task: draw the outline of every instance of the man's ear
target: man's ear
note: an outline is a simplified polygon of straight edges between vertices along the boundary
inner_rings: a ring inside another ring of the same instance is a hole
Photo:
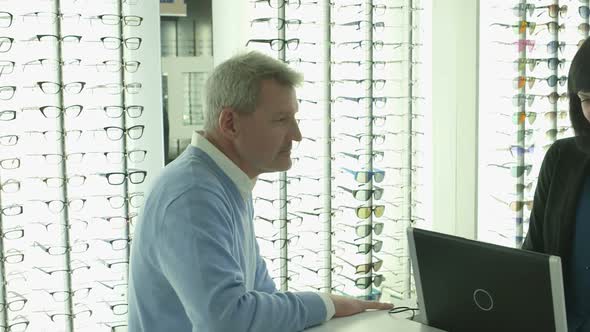
[[[238,134],[239,130],[239,116],[233,108],[229,107],[224,107],[221,112],[219,117],[218,124],[221,134],[225,137],[229,139],[234,139]]]

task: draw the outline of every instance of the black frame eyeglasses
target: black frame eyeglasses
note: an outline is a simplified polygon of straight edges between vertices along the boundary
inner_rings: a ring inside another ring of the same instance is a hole
[[[66,92],[70,94],[77,94],[81,93],[85,86],[86,82],[77,81],[75,82],[71,82],[63,84],[55,82],[45,81],[39,81],[33,86],[29,86],[26,88],[33,88],[38,87],[43,93],[48,94],[56,94],[62,91]]]
[[[13,16],[11,13],[3,11],[0,11],[0,28],[7,28],[11,26],[13,21]]]
[[[131,26],[133,27],[140,26],[143,20],[143,18],[139,16],[135,15],[126,15],[104,14],[93,16],[88,18],[92,25],[92,21],[96,20],[100,20],[102,24],[107,25],[117,25],[121,22],[126,26]]]
[[[143,135],[145,127],[144,125],[136,125],[126,128],[124,128],[115,126],[111,126],[105,127],[98,129],[94,129],[91,131],[99,132],[103,132],[106,134],[107,138],[113,141],[121,140],[126,133],[129,139],[134,140],[140,139]]]
[[[142,38],[138,37],[130,37],[122,39],[118,37],[101,37],[99,42],[101,42],[104,48],[110,50],[115,50],[119,49],[123,44],[125,48],[131,50],[138,50],[141,46],[142,42]]]
[[[9,51],[10,51],[14,42],[14,38],[4,36],[0,36],[0,53],[5,53]]]
[[[317,43],[311,42],[303,42],[298,38],[284,39],[276,38],[274,39],[251,39],[246,42],[246,46],[252,43],[257,43],[268,44],[272,50],[279,51],[284,50],[285,46],[290,50],[297,50],[300,44],[314,45]]]
[[[119,172],[99,173],[96,174],[102,177],[105,177],[110,185],[119,185],[123,184],[127,180],[133,184],[139,184],[144,182],[147,175],[147,171],[141,170],[129,169],[129,172]]]
[[[7,75],[13,73],[14,69],[16,63],[13,61],[8,61],[0,60],[0,77],[2,77],[2,75]]]
[[[13,98],[15,94],[16,90],[16,86],[0,86],[0,100],[9,100]]]

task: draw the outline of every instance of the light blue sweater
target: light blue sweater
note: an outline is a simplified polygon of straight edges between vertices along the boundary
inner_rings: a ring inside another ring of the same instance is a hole
[[[190,144],[182,155],[166,167],[153,185],[147,198],[132,242],[130,266],[128,327],[130,332],[168,332],[237,332],[244,331],[267,332],[278,331],[282,332],[297,331],[324,322],[328,312],[323,298],[315,292],[279,292],[269,275],[264,261],[261,257],[252,229],[253,210],[251,192],[246,196],[206,152]]]

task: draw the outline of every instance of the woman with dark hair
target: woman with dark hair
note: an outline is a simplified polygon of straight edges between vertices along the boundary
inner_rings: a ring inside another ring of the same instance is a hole
[[[569,332],[590,332],[590,37],[581,46],[572,60],[568,78],[569,112],[575,137],[556,140],[548,151],[541,166],[531,214],[528,233],[523,245],[524,249],[560,256],[562,261]]]

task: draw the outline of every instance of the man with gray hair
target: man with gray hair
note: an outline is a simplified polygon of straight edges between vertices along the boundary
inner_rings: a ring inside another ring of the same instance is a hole
[[[254,235],[252,193],[257,176],[267,172],[287,171],[291,166],[290,153],[293,141],[300,141],[302,137],[295,117],[298,107],[295,89],[302,81],[302,76],[279,61],[255,51],[231,58],[214,69],[206,84],[206,124],[203,132],[194,132],[191,144],[179,157],[167,166],[155,182],[147,198],[132,242],[129,287],[129,331],[152,331],[235,332],[246,331],[267,332],[278,331],[282,332],[299,331],[338,316],[352,315],[368,309],[391,309],[392,305],[315,292],[279,292],[269,275]]]

